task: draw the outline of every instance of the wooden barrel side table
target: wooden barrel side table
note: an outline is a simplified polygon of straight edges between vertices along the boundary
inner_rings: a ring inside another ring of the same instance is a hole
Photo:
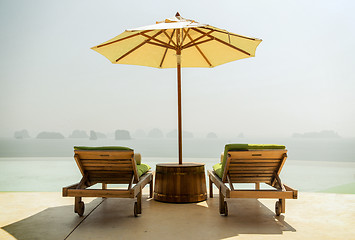
[[[185,163],[181,164],[175,163],[164,163],[156,165],[155,181],[154,194],[154,199],[158,201],[174,203],[187,203],[198,202],[206,200],[207,196],[205,174],[204,164],[198,163]]]

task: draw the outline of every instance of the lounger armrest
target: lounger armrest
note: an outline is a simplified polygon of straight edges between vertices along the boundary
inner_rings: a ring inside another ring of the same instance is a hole
[[[70,185],[66,187],[63,187],[62,192],[62,196],[64,197],[68,196],[68,190],[79,189],[85,189],[96,184],[96,183],[91,182],[90,184],[87,184],[84,186],[83,187],[80,181],[79,183],[77,183]]]
[[[209,170],[207,171],[208,173],[209,179],[215,184],[217,188],[221,190],[222,194],[227,198],[231,197],[230,196],[230,191],[231,191],[223,182],[219,177],[214,171]]]
[[[75,183],[77,184],[68,185],[70,186],[64,187],[62,189],[62,196],[64,197],[68,196],[68,189],[76,189],[79,184],[80,183]]]
[[[231,198],[270,198],[289,199],[295,199],[292,191],[271,190],[248,190],[240,189],[242,190],[237,190],[231,191],[231,195],[230,193]]]
[[[134,196],[137,196],[140,191],[144,188],[146,184],[150,183],[153,179],[153,175],[151,171],[148,172],[142,175],[139,179],[138,183],[136,183],[134,187],[131,190]]]
[[[282,185],[285,187],[286,191],[292,191],[293,193],[293,199],[297,199],[298,197],[298,190],[293,189],[290,187],[284,184]]]
[[[92,197],[121,198],[135,198],[130,190],[112,189],[67,189],[66,195],[64,196],[71,197]]]

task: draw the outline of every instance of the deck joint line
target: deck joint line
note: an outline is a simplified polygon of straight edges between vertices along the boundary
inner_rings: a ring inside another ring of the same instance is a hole
[[[107,198],[103,198],[101,202],[96,206],[82,219],[74,228],[64,239],[65,240],[77,229],[86,218],[104,202]]]

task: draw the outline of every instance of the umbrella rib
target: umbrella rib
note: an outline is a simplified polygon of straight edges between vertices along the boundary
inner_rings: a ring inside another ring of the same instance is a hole
[[[207,35],[208,35],[214,31],[212,30],[210,31],[206,33],[205,33],[199,37],[194,39],[194,40],[189,39],[192,41],[190,42],[181,48],[187,48],[191,45],[195,43],[199,40],[203,38]]]
[[[259,40],[261,39],[252,38],[236,34],[225,31],[220,30],[207,27],[200,27],[202,28],[211,30],[221,33],[225,34],[229,34],[229,35],[238,37],[250,40],[255,40],[253,41]]]
[[[157,35],[155,35],[152,37],[143,33],[141,33],[141,35],[151,40],[155,41],[168,48],[172,48],[175,49],[174,46],[167,44],[164,42],[160,40],[155,38]],[[158,34],[159,36],[161,32],[164,32],[162,31]]]
[[[212,64],[211,63],[202,51],[197,45],[194,45],[198,51],[202,56],[210,67],[212,67]],[[192,37],[188,34],[188,38],[192,41]]]
[[[165,45],[157,43],[149,41],[149,42],[146,43],[149,44],[154,45],[165,48],[175,49],[173,46],[164,44]]]
[[[131,35],[124,38],[120,39],[107,43],[102,44],[95,47],[93,48],[98,48],[106,46],[120,41],[124,40],[140,35],[141,33],[138,33]],[[146,33],[151,31],[153,30],[147,30],[142,33],[144,33]]]
[[[187,46],[184,46],[183,49],[186,49],[197,45],[201,45],[202,44],[213,40],[214,39],[210,38],[209,39],[195,43]]]
[[[148,38],[149,39],[147,39],[132,49],[123,55],[119,58],[115,60],[116,63],[121,60],[125,57],[130,54],[134,51],[142,46],[148,42],[152,40]],[[162,30],[160,31],[154,35],[152,36],[155,37],[161,34],[162,32]]]
[[[165,32],[167,31],[162,32],[167,36],[167,38],[170,40],[168,44],[172,43],[176,48],[177,46],[173,39],[172,39],[173,34],[174,35],[175,30],[174,28],[172,35],[172,36],[170,36]]]
[[[166,48],[163,55],[161,62],[159,66],[161,68],[165,59],[167,51],[168,51],[168,48]],[[168,44],[170,44],[170,42],[173,42],[173,39],[172,39],[175,32],[175,28],[172,33],[171,37],[165,32],[167,31],[164,31],[165,35],[170,39]]]
[[[183,43],[187,36],[189,32],[190,28],[189,28],[185,31],[185,29],[182,29],[184,33],[185,32],[185,34],[182,40],[181,44],[183,45]]]
[[[216,37],[210,35],[206,35],[208,36],[214,40],[215,40],[223,44],[236,50],[249,56],[251,56],[251,54],[246,51],[239,48],[222,40]],[[203,32],[197,29],[192,29],[195,31],[200,32],[198,33],[203,33]]]

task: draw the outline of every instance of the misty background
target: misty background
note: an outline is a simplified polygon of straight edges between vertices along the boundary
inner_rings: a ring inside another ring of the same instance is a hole
[[[263,0],[239,1],[123,1],[39,1],[1,0],[0,5],[0,137],[12,137],[15,130],[27,129],[33,138],[41,131],[59,132],[68,137],[75,129],[113,133],[117,129],[124,129],[133,133],[140,128],[147,133],[154,128],[160,128],[165,134],[177,128],[177,98],[176,69],[158,69],[146,67],[112,64],[107,59],[89,48],[120,34],[126,29],[153,24],[173,16],[178,10],[182,17],[209,24],[242,35],[259,38],[263,40],[257,49],[255,57],[229,63],[213,68],[183,68],[182,73],[183,129],[193,133],[195,137],[205,137],[210,131],[226,138],[232,138],[242,133],[247,137],[288,137],[295,133],[316,132],[331,130],[343,137],[355,137],[355,71],[354,64],[355,14],[355,3],[351,1],[318,0],[314,1]]]
[[[90,48],[118,35],[127,29],[148,25],[174,16],[177,11],[185,18],[208,24],[238,34],[262,39],[254,57],[229,63],[213,68],[182,68],[183,130],[188,133],[184,135],[183,148],[184,162],[194,161],[206,164],[206,171],[218,162],[225,144],[233,142],[282,144],[287,146],[289,158],[281,174],[282,180],[300,191],[321,191],[354,193],[355,97],[354,41],[355,37],[355,2],[346,0],[308,0],[190,1],[154,1],[32,0],[0,0],[0,191],[56,191],[80,179],[80,173],[73,160],[73,145],[116,145],[127,146],[142,154],[144,163],[149,164],[154,170],[157,163],[177,161],[177,140],[174,131],[177,127],[177,84],[176,69],[158,69],[146,67],[112,64],[107,59]],[[133,139],[115,139],[116,130],[128,131]],[[75,130],[84,131],[85,138],[73,138]],[[154,129],[158,137],[148,137]]]

